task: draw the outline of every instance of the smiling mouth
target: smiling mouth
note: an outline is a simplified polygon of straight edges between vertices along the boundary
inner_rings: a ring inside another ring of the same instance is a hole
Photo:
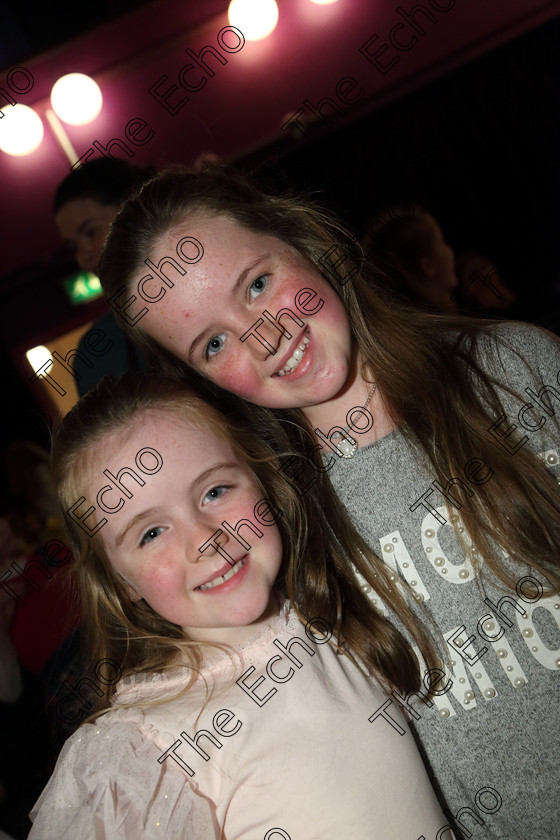
[[[272,375],[277,376],[285,376],[289,375],[295,371],[301,362],[304,356],[310,341],[309,329],[307,329],[302,341],[296,348],[281,370]]]
[[[247,554],[242,559],[235,564],[228,572],[211,580],[206,583],[194,588],[200,590],[207,590],[220,585],[227,581],[237,574],[245,564],[247,560]]]

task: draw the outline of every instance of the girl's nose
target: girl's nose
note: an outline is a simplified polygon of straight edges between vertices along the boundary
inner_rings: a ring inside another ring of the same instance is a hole
[[[193,563],[197,563],[206,558],[213,557],[218,554],[227,559],[235,560],[231,556],[226,547],[231,538],[222,528],[218,528],[211,534],[207,528],[204,530],[199,530],[197,538],[201,541],[194,548],[188,551],[188,556]]]
[[[288,335],[294,336],[294,329],[289,330],[283,329],[261,316],[245,333],[240,336],[240,340],[250,351],[255,358],[264,359],[276,354],[283,339],[289,341]]]

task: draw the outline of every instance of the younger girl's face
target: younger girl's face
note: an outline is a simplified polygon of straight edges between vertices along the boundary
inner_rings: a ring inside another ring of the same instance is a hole
[[[204,431],[167,412],[157,411],[142,416],[133,427],[105,438],[99,447],[100,454],[94,468],[88,470],[87,498],[102,503],[106,509],[119,507],[119,496],[124,503],[113,513],[103,513],[108,521],[99,532],[112,567],[126,581],[132,601],[144,598],[157,614],[182,627],[191,639],[235,643],[253,634],[277,608],[271,590],[281,568],[282,554],[281,538],[272,513],[265,503],[258,504],[264,495],[248,467],[238,459],[231,448],[209,431]],[[116,476],[123,467],[131,468],[143,483],[143,487],[126,470],[120,480],[132,495],[132,499],[112,485],[103,495],[98,492],[108,484],[104,469]],[[139,458],[149,471],[158,468],[158,455],[162,465],[156,473],[148,474],[138,468],[137,455],[148,447],[158,454],[143,453]],[[239,534],[238,539],[228,531],[226,525]]]
[[[143,329],[167,349],[223,388],[259,405],[274,408],[308,407],[329,400],[341,390],[349,377],[351,362],[351,337],[349,321],[342,302],[330,284],[297,252],[277,238],[253,232],[228,218],[193,215],[175,231],[157,240],[150,259],[157,264],[166,256],[176,257],[176,244],[185,236],[196,237],[205,251],[199,262],[185,266],[187,273],[183,279],[172,269],[168,275],[175,285],[158,301],[150,305],[141,322]],[[274,324],[277,318],[289,337]],[[135,285],[146,274],[145,270],[135,280]]]

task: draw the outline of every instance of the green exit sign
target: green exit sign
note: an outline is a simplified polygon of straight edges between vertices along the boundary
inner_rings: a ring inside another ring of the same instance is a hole
[[[75,305],[88,302],[102,295],[103,291],[98,276],[91,272],[83,272],[63,280],[63,286],[71,302]]]

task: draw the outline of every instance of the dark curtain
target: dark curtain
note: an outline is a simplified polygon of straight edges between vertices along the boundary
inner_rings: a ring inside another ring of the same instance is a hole
[[[528,299],[528,308],[534,301],[537,318],[554,283],[560,282],[560,223],[559,154],[560,75],[557,68],[560,55],[560,17],[353,124],[286,152],[277,148],[273,163],[251,158],[241,162],[244,169],[257,169],[261,177],[279,185],[315,192],[361,235],[368,221],[384,207],[395,202],[421,201],[435,214],[456,254],[468,249],[481,249],[496,263],[507,283]]]

